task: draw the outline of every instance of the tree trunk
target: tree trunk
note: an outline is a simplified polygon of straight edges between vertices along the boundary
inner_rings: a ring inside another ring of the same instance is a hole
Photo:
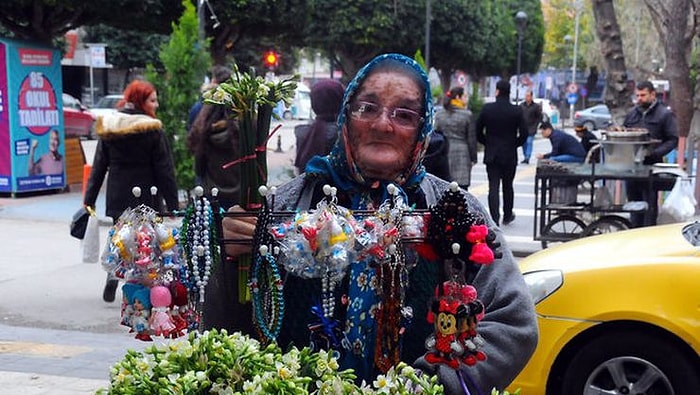
[[[438,73],[440,79],[443,96],[439,99],[442,100],[451,88],[452,70],[444,69],[440,69]],[[438,102],[437,102],[434,104],[443,104]]]
[[[621,125],[628,108],[631,104],[632,89],[628,83],[628,78],[619,26],[616,18],[613,0],[593,0],[593,11],[595,19],[596,32],[600,41],[601,52],[605,61],[607,74],[605,101],[611,112],[615,124]]]
[[[671,85],[670,106],[677,118],[680,137],[687,137],[688,135],[693,112],[693,93],[691,85],[689,61],[691,44],[696,28],[694,19],[688,20],[693,17],[689,0],[645,0],[655,26],[662,41],[666,57],[666,63],[664,73]]]

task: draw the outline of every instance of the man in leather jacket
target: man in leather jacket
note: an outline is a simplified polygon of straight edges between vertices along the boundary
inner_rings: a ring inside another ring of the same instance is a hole
[[[649,139],[661,141],[654,145],[642,161],[646,165],[662,162],[665,155],[677,148],[678,140],[678,129],[675,115],[656,98],[655,86],[649,81],[644,81],[637,84],[636,91],[637,103],[625,118],[623,126],[630,128],[646,128],[649,132]],[[647,217],[640,213],[632,213],[631,218],[634,227],[655,225],[658,211],[658,201],[656,197],[659,190],[671,190],[674,179],[664,180],[659,178],[652,181],[652,196],[648,196],[647,182],[627,182],[627,189],[628,200],[643,200],[648,202],[649,206]]]

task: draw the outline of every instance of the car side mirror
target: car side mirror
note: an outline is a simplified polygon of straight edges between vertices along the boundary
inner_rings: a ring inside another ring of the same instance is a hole
[[[685,239],[689,242],[695,247],[700,246],[700,223],[696,221],[683,227],[682,233]]]

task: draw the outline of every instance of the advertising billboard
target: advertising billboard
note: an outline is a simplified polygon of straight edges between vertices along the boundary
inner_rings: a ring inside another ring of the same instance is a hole
[[[8,39],[0,39],[0,192],[25,192],[52,189],[61,189],[65,187],[65,160],[62,92],[61,59],[60,51],[53,49]]]

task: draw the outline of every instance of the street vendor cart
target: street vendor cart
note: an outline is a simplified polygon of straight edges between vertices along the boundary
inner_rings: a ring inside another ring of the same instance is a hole
[[[553,242],[563,242],[581,237],[627,229],[633,226],[629,216],[640,214],[644,217],[644,225],[656,224],[657,207],[655,190],[669,190],[678,174],[669,174],[656,165],[644,165],[643,161],[650,147],[659,142],[650,138],[648,130],[617,127],[603,132],[603,136],[598,142],[603,154],[603,163],[562,163],[545,160],[539,161],[536,171],[535,188],[535,207],[533,233],[533,239],[541,241],[543,249]],[[633,182],[646,188],[646,201],[629,201],[626,196],[626,186]]]
[[[534,240],[540,240],[543,248],[547,248],[548,244],[554,242],[565,242],[576,238],[603,233],[607,233],[630,228],[629,214],[635,212],[648,213],[648,202],[626,202],[624,196],[624,182],[632,180],[646,182],[651,191],[652,183],[652,167],[643,165],[626,168],[596,164],[562,163],[546,160],[540,160],[537,165],[535,181],[535,205],[533,235]]]

